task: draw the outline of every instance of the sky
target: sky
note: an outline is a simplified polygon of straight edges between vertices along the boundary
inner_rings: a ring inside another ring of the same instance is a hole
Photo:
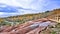
[[[60,8],[60,0],[0,0],[0,10],[2,10],[1,7],[4,8],[3,11],[0,11],[0,17],[7,17],[7,16],[22,15],[22,14],[32,14],[32,13],[40,13],[40,12],[44,12],[48,10],[53,10],[54,9]],[[2,4],[3,4],[3,5]],[[4,7],[5,7],[5,8]],[[7,7],[7,8],[6,8]],[[7,10],[8,9],[8,10]]]

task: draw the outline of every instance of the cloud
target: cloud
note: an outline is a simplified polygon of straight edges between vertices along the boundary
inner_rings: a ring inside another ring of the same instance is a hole
[[[21,7],[29,9],[37,10],[44,11],[43,9],[47,10],[44,8],[49,8],[49,10],[52,8],[58,7],[58,5],[60,9],[60,5],[58,4],[60,4],[59,0],[0,0],[0,3],[4,3],[8,5],[14,6]]]
[[[0,0],[0,3],[3,3],[10,6],[15,7],[23,7],[19,9],[17,9],[18,11],[17,10],[14,14],[14,12],[12,13],[8,13],[4,12],[3,14],[0,12],[1,17],[2,15],[5,16],[7,15],[7,16],[12,15],[13,15],[26,14],[32,13],[36,13],[43,12],[47,10],[52,10],[58,8],[60,8],[60,0]],[[5,7],[4,5],[3,7]],[[8,15],[8,14],[9,14],[10,15]]]
[[[22,14],[16,13],[10,13],[0,12],[0,18],[11,16],[20,15]]]

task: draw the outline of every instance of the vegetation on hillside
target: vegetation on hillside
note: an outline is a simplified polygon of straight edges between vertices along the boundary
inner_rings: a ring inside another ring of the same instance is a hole
[[[4,18],[0,18],[0,25],[1,23],[0,27],[2,25],[12,25],[24,23],[28,21],[35,20],[48,17],[52,15],[56,14],[60,12],[60,9],[55,9],[57,10],[47,11],[42,13],[32,14],[28,14],[22,15],[12,16]]]

